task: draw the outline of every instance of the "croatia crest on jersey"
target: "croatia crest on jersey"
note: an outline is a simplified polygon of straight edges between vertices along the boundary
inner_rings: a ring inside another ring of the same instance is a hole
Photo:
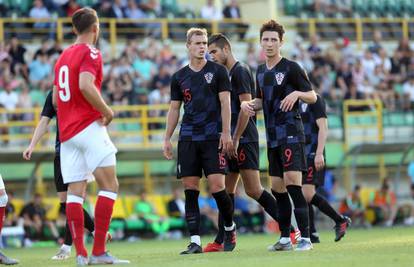
[[[212,80],[214,75],[212,74],[214,73],[209,72],[204,75],[204,76],[206,80],[207,83],[210,84]]]
[[[303,113],[306,112],[308,105],[308,104],[303,102],[301,105],[301,108]]]
[[[281,85],[285,76],[284,73],[279,72],[275,74],[276,81],[278,85]]]

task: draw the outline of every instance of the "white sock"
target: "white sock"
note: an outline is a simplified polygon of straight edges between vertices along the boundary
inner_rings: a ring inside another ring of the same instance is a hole
[[[283,244],[287,244],[291,242],[290,237],[281,237],[279,241],[279,243]]]
[[[191,238],[191,243],[195,243],[200,246],[201,246],[201,239],[199,235],[192,235]]]
[[[233,231],[235,227],[235,223],[233,222],[232,226],[228,227],[224,226],[225,231]]]
[[[71,250],[71,246],[64,244],[62,244],[61,249],[62,250],[67,251],[65,252],[70,252]]]

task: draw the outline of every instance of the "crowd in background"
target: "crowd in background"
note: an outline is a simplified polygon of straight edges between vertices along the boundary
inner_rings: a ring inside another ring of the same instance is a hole
[[[299,37],[294,43],[293,49],[282,54],[287,57],[298,61],[307,72],[316,90],[326,98],[329,103],[339,103],[344,99],[380,99],[388,111],[403,110],[414,110],[414,60],[411,45],[407,39],[402,39],[395,50],[391,51],[383,47],[380,32],[376,32],[375,38],[362,53],[351,50],[348,39],[339,39],[324,47],[320,45],[317,36],[312,37],[308,46]],[[186,54],[177,55],[172,49],[169,41],[161,41],[151,38],[146,38],[141,40],[131,40],[127,42],[119,57],[111,60],[105,56],[104,69],[103,93],[108,102],[114,105],[131,105],[169,103],[169,85],[172,74],[187,62]],[[9,110],[17,108],[27,108],[43,105],[44,97],[47,91],[51,89],[53,84],[53,69],[54,63],[62,49],[61,45],[53,41],[45,40],[36,51],[28,51],[25,44],[15,37],[4,43],[0,44],[0,105]],[[249,44],[246,53],[239,57],[247,62],[253,71],[263,62],[263,54],[256,44]]]

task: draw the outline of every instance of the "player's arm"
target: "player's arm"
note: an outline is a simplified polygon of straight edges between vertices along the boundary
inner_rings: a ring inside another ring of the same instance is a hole
[[[289,82],[293,85],[295,90],[284,98],[281,102],[281,110],[285,112],[292,110],[295,104],[299,99],[308,104],[313,104],[317,101],[317,97],[315,92],[312,88],[312,86],[306,73],[296,62],[291,65],[291,70],[289,76]]]
[[[255,116],[256,112],[263,109],[263,103],[261,98],[256,98],[254,99],[249,101],[245,101],[241,102],[241,110],[249,116]]]
[[[241,109],[242,111],[250,116],[255,116],[256,112],[263,109],[263,102],[262,97],[263,99],[263,94],[261,89],[259,85],[257,75],[256,76],[256,83],[257,95],[255,99],[249,101],[245,101],[241,102]]]
[[[171,140],[171,138],[178,123],[180,114],[181,101],[173,100],[172,100],[168,111],[167,116],[166,130],[164,140],[163,153],[166,159],[171,160],[173,156]]]
[[[250,116],[247,113],[243,112],[239,112],[239,114],[235,130],[234,129],[233,138],[233,157],[237,157],[237,152],[239,141],[248,124]],[[247,102],[251,101],[251,94],[247,93],[244,93],[239,95],[239,99],[242,104],[245,100]]]
[[[53,86],[52,93],[52,104],[55,109],[57,109],[57,87],[55,86]]]
[[[231,153],[233,146],[233,145],[231,137],[231,114],[230,95],[230,91],[221,91],[219,94],[220,103],[221,107],[222,129],[221,137],[220,138],[219,149],[222,149],[224,153]]]
[[[320,170],[325,166],[324,155],[325,154],[323,154],[327,138],[328,132],[328,126],[327,119],[326,117],[322,117],[316,120],[316,122],[319,130],[318,131],[318,143],[315,155],[315,164],[316,170]]]
[[[95,77],[92,73],[88,72],[81,72],[79,79],[79,88],[82,94],[89,103],[97,110],[101,113],[103,117],[102,122],[103,125],[108,125],[113,118],[113,112],[110,108],[104,101],[95,85]]]
[[[23,158],[26,160],[30,160],[31,158],[32,153],[36,145],[40,140],[47,132],[48,130],[48,126],[51,120],[52,119],[46,116],[41,116],[40,120],[35,129],[33,136],[29,145],[23,153]]]

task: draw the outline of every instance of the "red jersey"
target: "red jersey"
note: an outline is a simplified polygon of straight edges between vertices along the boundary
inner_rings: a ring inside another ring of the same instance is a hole
[[[95,85],[98,89],[100,93],[103,74],[102,73],[102,57],[100,51],[91,45],[83,44],[76,44],[66,48],[58,59],[56,63],[54,72],[55,76],[54,83],[57,89],[57,109],[58,125],[60,133],[60,141],[64,142],[71,138],[95,121],[101,118],[101,114],[85,99],[79,88],[79,77],[81,72],[88,72],[95,76]]]

